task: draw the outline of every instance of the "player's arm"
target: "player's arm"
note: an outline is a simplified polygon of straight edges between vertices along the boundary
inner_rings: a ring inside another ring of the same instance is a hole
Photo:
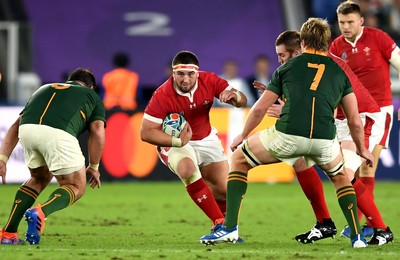
[[[141,140],[148,143],[158,146],[167,147],[181,147],[188,143],[192,136],[192,131],[188,122],[186,124],[179,137],[173,137],[163,132],[162,129],[161,123],[157,123],[147,119],[143,117],[142,121],[140,134],[141,136]]]
[[[267,87],[262,83],[259,81],[255,80],[253,83],[253,87],[261,94],[265,91]]]
[[[390,60],[389,61],[392,66],[398,71],[399,78],[400,80],[400,51],[399,47],[395,46],[397,47],[392,51]],[[398,111],[398,121],[400,121],[400,108]]]
[[[400,51],[399,47],[397,47],[392,51],[391,56],[391,58],[389,60],[390,64],[398,71],[399,77],[400,79]]]
[[[104,146],[105,140],[105,131],[104,122],[101,120],[96,120],[91,123],[89,127],[89,137],[88,141],[89,159],[90,164],[99,164],[102,154]]]
[[[219,98],[221,102],[230,104],[236,107],[242,107],[246,106],[247,102],[247,97],[241,92],[240,91],[233,88],[228,89],[230,90],[225,90],[220,93]]]
[[[91,177],[89,181],[91,189],[96,187],[96,186],[100,188],[100,174],[98,170],[99,165],[103,151],[104,146],[105,142],[105,126],[103,120],[96,120],[91,122],[89,128],[88,148],[89,154],[89,166],[86,171]]]
[[[270,106],[277,100],[279,96],[275,93],[269,90],[265,90],[263,94],[251,108],[247,117],[241,134],[235,138],[231,146],[231,150],[235,150],[243,141],[254,129],[256,127],[260,124]]]
[[[343,97],[342,102],[341,100],[341,105],[346,116],[348,125],[349,127],[351,136],[357,148],[357,152],[362,158],[366,159],[366,164],[372,167],[374,159],[371,153],[366,148],[364,144],[364,130],[362,122],[359,115],[358,110],[357,100],[355,94],[352,92]]]
[[[277,101],[278,101],[278,103],[272,104],[268,110],[267,109],[267,114],[270,118],[271,117],[279,118],[282,112],[282,109],[285,103],[282,99],[279,98]],[[262,94],[266,89],[267,88],[264,84],[260,82],[255,80],[253,83],[254,88],[255,88]]]
[[[20,115],[17,119],[11,126],[8,130],[0,147],[0,176],[2,179],[2,183],[6,185],[6,164],[11,154],[18,142],[18,131],[21,117]]]

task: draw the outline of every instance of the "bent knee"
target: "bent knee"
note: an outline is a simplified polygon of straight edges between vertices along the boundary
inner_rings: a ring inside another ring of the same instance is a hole
[[[172,168],[178,176],[182,179],[189,179],[199,171],[198,166],[194,164],[194,163],[191,158],[187,157],[186,157],[184,158],[183,158],[177,163],[175,167],[172,167]]]

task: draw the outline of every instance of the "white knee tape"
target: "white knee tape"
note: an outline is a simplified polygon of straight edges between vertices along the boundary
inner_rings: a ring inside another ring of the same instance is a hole
[[[186,158],[190,158],[196,166],[197,166],[197,162],[195,151],[190,147],[183,147],[178,149],[180,150],[176,149],[170,154],[168,161],[169,167],[181,180],[186,186],[196,181],[202,177],[199,169],[198,166],[192,176],[188,179],[182,179],[180,175],[177,172],[177,168],[178,164],[182,159]]]
[[[350,150],[346,149],[344,149],[342,150],[343,154],[345,163],[345,168],[349,168],[350,169],[354,172],[356,172],[356,171],[362,163],[360,156],[359,156],[354,152]]]
[[[342,159],[336,166],[331,169],[327,171],[325,171],[326,175],[330,177],[332,177],[338,174],[344,167],[344,162]]]

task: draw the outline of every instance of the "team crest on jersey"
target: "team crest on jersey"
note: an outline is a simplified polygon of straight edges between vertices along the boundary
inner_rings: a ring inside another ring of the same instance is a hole
[[[347,56],[346,52],[343,52],[341,56],[341,57],[343,60],[347,60]]]
[[[370,56],[370,50],[372,50],[368,47],[366,47],[366,49],[365,47],[363,51],[365,52],[366,56]]]
[[[204,106],[202,107],[209,107],[211,103],[209,100],[205,100],[202,105]]]

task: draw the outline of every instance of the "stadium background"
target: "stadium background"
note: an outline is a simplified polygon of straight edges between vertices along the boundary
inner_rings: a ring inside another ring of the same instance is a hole
[[[0,140],[2,140],[9,125],[13,122],[31,93],[42,83],[63,81],[65,74],[74,68],[80,66],[92,68],[99,82],[104,73],[111,68],[111,55],[117,51],[125,51],[132,57],[131,68],[140,74],[139,98],[140,108],[135,111],[111,110],[107,116],[107,140],[101,167],[104,181],[179,180],[157,160],[154,147],[140,142],[139,131],[143,108],[155,87],[165,79],[164,70],[175,53],[184,49],[191,50],[199,56],[201,69],[220,73],[224,59],[235,58],[240,65],[240,76],[249,76],[253,67],[252,63],[255,56],[262,53],[271,57],[273,70],[278,66],[275,56],[274,40],[285,29],[297,29],[313,11],[313,1],[246,0],[199,0],[150,0],[88,1],[68,0],[14,1],[0,0],[0,69],[3,79],[0,83]],[[398,122],[394,121],[389,149],[382,153],[377,179],[400,180],[399,139],[400,131]],[[282,164],[257,168],[250,175],[250,181],[267,182],[293,182],[292,169]],[[219,108],[212,112],[212,121],[218,129],[224,145],[228,147],[228,140],[242,124],[242,120],[230,121],[230,110]],[[22,151],[19,146],[10,159],[8,182],[22,182],[28,173],[23,163]],[[398,78],[394,75],[394,86],[395,108],[398,108]],[[274,119],[266,118],[263,127],[272,124]],[[86,136],[82,135],[80,142],[85,146]],[[244,119],[247,110],[243,110],[240,119]]]

